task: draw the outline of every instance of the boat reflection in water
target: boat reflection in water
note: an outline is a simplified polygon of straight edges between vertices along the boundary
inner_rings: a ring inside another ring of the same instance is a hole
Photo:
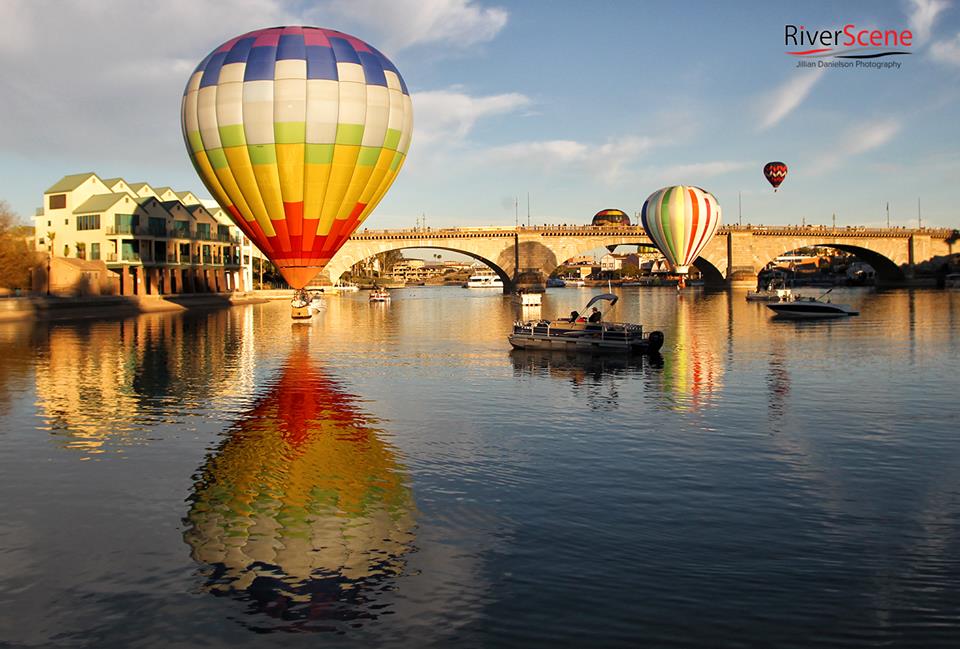
[[[247,602],[249,613],[269,616],[280,622],[249,624],[259,630],[335,630],[338,622],[371,619],[389,610],[389,603],[374,601],[404,569],[414,541],[415,507],[403,468],[398,462],[393,448],[382,440],[374,422],[359,409],[356,399],[320,370],[305,344],[288,358],[276,381],[257,405],[228,431],[226,440],[211,454],[196,475],[184,535],[194,559],[207,566],[205,588],[213,594],[231,596]]]
[[[569,381],[575,391],[584,390],[587,406],[594,410],[619,408],[621,379],[649,372],[658,373],[665,363],[658,353],[643,355],[580,354],[557,351],[513,349],[510,353],[515,376],[544,376]]]

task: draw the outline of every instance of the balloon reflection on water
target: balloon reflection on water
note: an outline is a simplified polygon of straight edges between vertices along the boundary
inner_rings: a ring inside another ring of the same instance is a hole
[[[355,399],[317,368],[305,350],[292,354],[266,396],[228,432],[227,438],[210,456],[196,475],[184,536],[195,560],[207,565],[205,589],[214,594],[233,596],[248,602],[252,613],[262,613],[308,629],[316,621],[353,620],[376,617],[372,599],[405,570],[405,558],[414,541],[415,507],[407,479],[393,449],[381,439],[374,422],[359,409]]]

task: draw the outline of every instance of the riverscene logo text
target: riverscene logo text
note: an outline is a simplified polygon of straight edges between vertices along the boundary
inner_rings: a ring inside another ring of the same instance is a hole
[[[798,50],[789,50],[785,53],[799,59],[796,68],[852,68],[875,69],[900,69],[901,63],[890,58],[910,55],[914,36],[910,29],[863,29],[850,22],[838,29],[823,29],[809,30],[803,25],[786,24],[784,32],[784,46],[790,48],[803,48]]]

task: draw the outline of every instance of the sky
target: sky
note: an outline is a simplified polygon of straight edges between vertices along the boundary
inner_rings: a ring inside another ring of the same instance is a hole
[[[923,226],[960,227],[956,197],[960,169],[960,6],[947,0],[893,0],[886,2],[751,3],[530,0],[516,3],[481,0],[326,0],[315,2],[272,0],[166,0],[160,3],[137,0],[1,0],[0,13],[0,197],[27,221],[41,204],[43,191],[65,174],[88,172],[208,195],[189,162],[180,129],[180,99],[189,74],[208,52],[235,35],[267,26],[302,24],[343,30],[373,44],[396,64],[412,94],[415,127],[408,158],[391,190],[363,226],[373,229],[413,227],[421,217],[428,226],[510,225],[527,219],[527,195],[532,223],[587,223],[599,209],[618,208],[636,215],[648,195],[667,184],[704,186],[720,200],[726,223],[800,224],[883,225],[889,202],[891,225],[917,226],[919,199]],[[911,30],[915,40],[900,69],[799,69],[784,44],[785,24],[836,30],[849,23],[868,28]],[[776,194],[761,175],[765,161],[786,161],[791,171]]]

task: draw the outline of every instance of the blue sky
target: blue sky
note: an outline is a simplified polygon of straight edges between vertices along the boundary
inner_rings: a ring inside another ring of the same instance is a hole
[[[408,161],[388,195],[364,225],[371,228],[411,227],[422,213],[430,226],[513,224],[515,196],[525,221],[528,192],[533,223],[581,223],[601,208],[616,207],[634,215],[651,192],[668,184],[696,184],[713,192],[723,205],[725,222],[736,222],[738,193],[742,193],[743,223],[823,223],[883,225],[888,200],[895,225],[917,225],[917,198],[921,199],[924,225],[960,227],[954,194],[960,175],[960,7],[943,0],[787,4],[783,3],[497,2],[458,0],[332,0],[308,3],[273,0],[168,1],[95,0],[73,3],[50,0],[4,0],[0,5],[0,143],[0,194],[21,216],[31,217],[44,189],[65,174],[87,171],[207,194],[188,161],[179,130],[179,99],[190,71],[208,51],[231,36],[268,25],[309,24],[347,31],[377,46],[396,63],[413,95],[415,128]],[[798,70],[783,44],[785,23],[835,30],[848,23],[871,28],[914,30],[914,44],[899,70]],[[791,170],[779,193],[774,194],[761,175],[763,163],[783,159]]]

